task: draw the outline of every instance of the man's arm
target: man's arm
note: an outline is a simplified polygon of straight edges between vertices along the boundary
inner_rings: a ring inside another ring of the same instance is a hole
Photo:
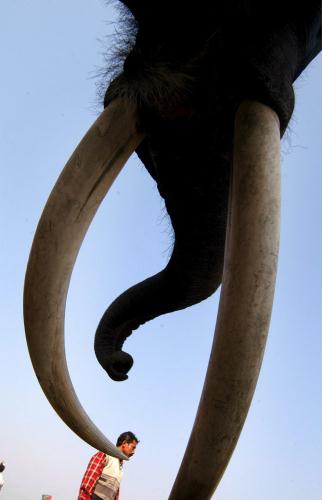
[[[94,489],[96,484],[98,480],[101,475],[106,463],[106,455],[102,452],[97,452],[91,459],[89,463],[81,483],[78,500],[91,500]]]

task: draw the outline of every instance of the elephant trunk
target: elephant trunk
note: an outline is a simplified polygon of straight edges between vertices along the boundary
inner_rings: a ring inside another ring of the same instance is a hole
[[[221,169],[212,169],[205,193],[205,178],[198,181],[191,175],[191,183],[189,173],[181,182],[184,186],[174,197],[166,188],[167,184],[159,180],[158,187],[165,200],[166,207],[172,222],[175,236],[174,248],[167,266],[159,273],[132,287],[118,297],[105,312],[97,328],[95,339],[95,352],[99,362],[113,380],[120,381],[127,379],[127,374],[133,364],[132,356],[121,350],[125,340],[133,331],[146,322],[160,315],[182,309],[197,303],[210,296],[217,289],[221,282],[223,265],[229,183],[229,163],[225,162]],[[204,186],[199,191],[199,182]]]

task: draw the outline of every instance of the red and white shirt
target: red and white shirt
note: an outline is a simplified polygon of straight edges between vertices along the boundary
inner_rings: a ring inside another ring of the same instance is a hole
[[[91,500],[96,486],[100,478],[103,474],[114,477],[120,482],[122,475],[122,461],[116,458],[109,456],[102,452],[97,452],[91,459],[89,463],[81,483],[78,500]],[[117,492],[114,500],[118,500],[120,494]]]

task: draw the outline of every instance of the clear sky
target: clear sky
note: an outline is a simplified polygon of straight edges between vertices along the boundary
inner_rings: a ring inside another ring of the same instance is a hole
[[[54,500],[75,500],[82,475],[93,450],[66,427],[53,411],[39,387],[30,362],[24,337],[22,298],[24,275],[31,243],[42,209],[60,171],[78,142],[94,120],[98,111],[95,75],[104,64],[102,38],[114,29],[115,12],[101,0],[47,1],[10,0],[0,6],[0,43],[1,77],[0,107],[1,231],[0,301],[1,341],[0,373],[1,379],[0,460],[6,460],[5,485],[1,493],[1,500],[41,500],[41,494],[52,494]],[[123,430],[133,430],[141,441],[135,457],[126,465],[121,500],[166,500],[184,452],[198,404],[212,341],[219,294],[190,309],[161,317],[139,329],[127,342],[126,350],[134,355],[135,364],[126,383],[115,383],[108,379],[96,360],[93,350],[93,337],[98,322],[107,305],[124,289],[162,268],[170,255],[171,241],[169,223],[155,185],[134,156],[120,175],[100,209],[82,247],[72,278],[66,316],[66,346],[71,376],[80,400],[93,420],[113,442]],[[218,500],[317,500],[320,490],[320,113],[320,61],[318,57],[296,84],[296,108],[282,147],[282,216],[280,253],[277,284],[269,337],[260,378],[248,417],[233,457],[214,497]]]

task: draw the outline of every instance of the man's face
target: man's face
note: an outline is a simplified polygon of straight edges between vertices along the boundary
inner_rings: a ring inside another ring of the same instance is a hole
[[[129,443],[123,442],[121,446],[121,451],[129,458],[134,455],[136,449],[137,443],[138,445],[137,441],[134,440]]]

